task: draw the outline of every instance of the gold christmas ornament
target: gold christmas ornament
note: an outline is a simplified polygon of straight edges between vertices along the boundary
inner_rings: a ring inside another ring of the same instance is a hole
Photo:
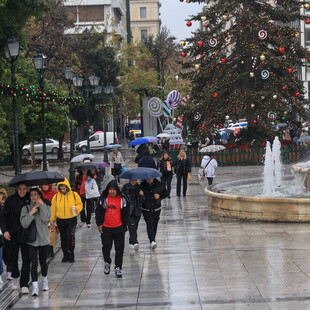
[[[251,108],[254,108],[255,106],[256,105],[252,103],[251,106]]]
[[[187,3],[190,3],[192,1],[190,0],[186,0]]]
[[[295,32],[295,37],[298,38],[300,37],[300,33],[298,31],[296,34]]]
[[[173,118],[174,123],[176,120],[176,118]]]
[[[181,43],[182,46],[185,46],[186,45],[186,41],[182,40]]]
[[[277,99],[279,97],[277,95],[273,95],[273,99]]]
[[[304,4],[305,9],[307,9],[307,11],[310,7],[310,4],[309,3],[305,3],[307,4]]]
[[[241,64],[244,64],[244,60],[243,61],[242,59]]]
[[[264,100],[265,98],[265,96],[261,96],[261,99]]]
[[[263,53],[260,57],[260,60],[263,61],[266,59],[265,55]]]
[[[206,21],[206,16],[201,16],[201,21]]]
[[[224,15],[222,16],[223,20],[227,20],[228,18],[228,16],[226,15]]]
[[[229,120],[229,115],[226,115],[225,118],[227,120]]]
[[[255,75],[254,72],[250,72],[250,76],[252,79]]]
[[[195,64],[195,68],[197,71],[200,67],[200,65],[199,64]]]

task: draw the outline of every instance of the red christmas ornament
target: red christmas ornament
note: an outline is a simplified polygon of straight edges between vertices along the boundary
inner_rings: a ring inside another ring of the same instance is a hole
[[[293,68],[289,68],[288,71],[289,73],[293,73]]]
[[[221,61],[223,64],[226,63],[227,59],[226,58],[222,58]]]
[[[305,21],[308,26],[310,23],[310,19],[308,19]]]
[[[181,116],[182,121],[183,120],[183,116]]]
[[[180,0],[180,2],[183,2],[185,0]]]
[[[296,92],[295,95],[297,97],[301,96],[300,95],[300,92]]]
[[[257,122],[257,120],[253,120],[253,123],[256,124]]]
[[[204,26],[207,28],[209,27],[209,24],[207,23],[206,22]]]
[[[285,52],[285,48],[281,47],[280,46],[279,50],[282,54],[283,53]]]
[[[185,24],[189,27],[193,26],[191,25],[193,24],[189,21]]]
[[[186,55],[187,54],[183,51],[181,54],[182,57],[185,57]]]
[[[283,86],[282,89],[285,90],[286,90],[286,86]]]
[[[203,44],[203,41],[198,41],[198,45],[200,48]]]
[[[269,119],[272,120],[273,120],[273,116],[270,116]]]
[[[310,56],[308,59],[308,62],[310,62]]]
[[[202,127],[205,128],[205,124],[203,124]]]
[[[218,96],[218,93],[214,93],[213,96],[215,98],[219,97]]]

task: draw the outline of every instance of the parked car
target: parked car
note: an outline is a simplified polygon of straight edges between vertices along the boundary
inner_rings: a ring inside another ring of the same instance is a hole
[[[103,150],[104,146],[105,146],[104,141],[104,133],[102,132],[96,132],[96,133],[90,136],[89,138],[90,146],[90,150]],[[87,140],[85,140],[78,142],[76,145],[76,150],[81,150],[82,152],[86,152],[87,150]],[[106,145],[113,144],[114,144],[114,139],[113,132],[106,132],[106,136],[107,141]],[[118,141],[117,136],[115,132],[116,144]]]
[[[46,141],[46,152],[49,153],[57,154],[58,153],[59,145],[59,141],[53,139],[47,138]],[[43,151],[43,146],[42,141],[34,141],[34,149],[35,153],[42,153]],[[24,146],[22,150],[22,154],[25,156],[29,156],[31,153],[31,144],[28,144]],[[63,142],[62,147],[63,151],[67,151],[67,146],[65,142]]]

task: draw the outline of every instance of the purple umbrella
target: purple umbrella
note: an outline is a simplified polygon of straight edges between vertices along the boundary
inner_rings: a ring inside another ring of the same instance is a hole
[[[107,163],[105,162],[104,162],[92,162],[90,163],[96,164],[102,168],[107,168],[111,166]]]
[[[149,136],[144,136],[146,137],[142,137],[148,140],[148,142],[157,142],[159,139],[157,137]]]

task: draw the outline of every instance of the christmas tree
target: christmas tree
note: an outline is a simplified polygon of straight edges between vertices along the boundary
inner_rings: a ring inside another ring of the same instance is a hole
[[[291,114],[305,116],[305,92],[302,81],[298,77],[301,73],[301,68],[310,61],[309,54],[300,44],[300,22],[310,23],[310,19],[301,14],[310,6],[297,0],[215,0],[211,1],[205,0],[206,4],[201,13],[191,17],[186,24],[191,27],[191,21],[196,20],[201,21],[202,29],[195,32],[192,38],[187,39],[183,44],[182,56],[186,59],[184,66],[187,70],[185,77],[193,82],[191,95],[192,103],[185,112],[186,119],[192,132],[197,136],[206,136],[207,132],[216,124],[224,123],[228,118],[238,118],[243,117],[247,119],[249,130],[259,126],[270,130],[277,123],[287,120]],[[190,2],[205,2],[197,0],[191,0],[180,5],[190,5]]]

